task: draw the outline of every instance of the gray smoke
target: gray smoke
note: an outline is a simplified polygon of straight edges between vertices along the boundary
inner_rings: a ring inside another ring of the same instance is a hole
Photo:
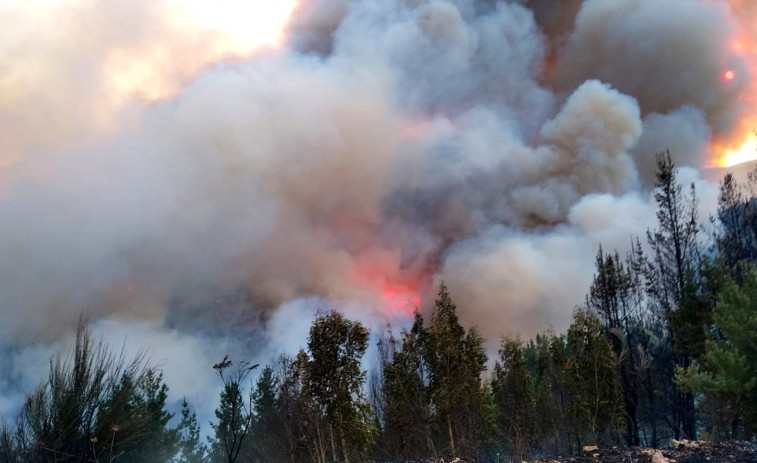
[[[734,68],[739,75],[744,74],[746,66],[735,56],[728,56],[733,34],[733,20],[727,3],[684,0],[667,0],[663,2],[651,0],[586,0],[577,17],[575,27],[558,62],[557,71],[558,88],[568,91],[588,78],[599,79],[636,98],[645,116],[651,112],[666,113],[685,105],[693,105],[705,112],[708,122],[718,129],[728,128],[734,121],[739,89],[721,83],[724,68]]]
[[[108,340],[145,345],[161,361],[174,397],[198,397],[215,386],[211,371],[194,383],[187,376],[229,352],[265,360],[300,347],[316,311],[335,306],[375,327],[408,320],[385,301],[386,285],[407,285],[429,308],[439,279],[447,281],[465,324],[477,325],[486,337],[564,328],[590,285],[597,246],[623,251],[655,221],[650,191],[655,153],[670,148],[685,180],[698,182],[704,216],[713,208],[716,190],[698,178],[712,136],[728,129],[743,111],[737,97],[749,79],[726,85],[719,80],[724,64],[741,72],[746,66],[727,46],[735,20],[726,3],[701,0],[588,0],[581,2],[437,0],[302,1],[290,23],[282,48],[222,61],[201,70],[190,57],[214,37],[182,36],[150,2],[124,3],[66,8],[64,20],[46,19],[61,40],[19,27],[0,37],[0,65],[13,78],[0,78],[3,148],[0,195],[0,288],[3,300],[0,344],[8,346],[6,390],[19,390],[44,375],[44,370],[20,367],[68,344],[78,316],[85,314]],[[165,99],[147,105],[136,90],[113,99],[108,77],[113,57],[145,55],[163,56]],[[0,412],[18,401],[11,391],[0,398]],[[103,39],[82,42],[85,28]]]

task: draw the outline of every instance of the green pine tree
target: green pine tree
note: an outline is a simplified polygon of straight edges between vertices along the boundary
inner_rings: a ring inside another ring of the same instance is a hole
[[[205,461],[207,451],[207,447],[203,444],[200,438],[200,428],[198,424],[196,414],[190,407],[189,404],[185,398],[182,402],[181,419],[177,428],[177,432],[179,437],[179,454],[175,461],[178,463],[201,463]]]
[[[474,455],[483,439],[485,427],[482,417],[484,408],[484,397],[481,376],[486,367],[486,354],[481,337],[474,328],[466,332],[458,321],[456,305],[452,300],[445,284],[441,282],[425,341],[424,352],[429,372],[431,397],[437,419],[448,440],[448,449],[452,454]]]
[[[495,400],[497,421],[517,460],[522,461],[527,457],[533,441],[534,429],[535,407],[533,393],[533,378],[527,369],[524,348],[521,340],[502,338],[499,361],[495,365],[492,377],[492,388]]]
[[[336,460],[339,453],[345,463],[349,463],[351,455],[364,454],[375,438],[376,431],[373,411],[364,396],[363,387],[366,380],[366,372],[361,369],[360,361],[367,349],[369,332],[361,323],[350,321],[337,312],[333,311],[325,315],[321,315],[316,318],[311,327],[308,340],[309,359],[305,365],[305,384],[308,393],[322,409],[328,422],[328,440],[332,456]]]
[[[705,352],[700,358],[698,364],[687,368],[679,368],[677,372],[677,381],[685,390],[704,394],[718,404],[718,414],[730,421],[724,424],[730,429],[722,430],[719,434],[732,437],[754,436],[757,432],[757,270],[750,269],[743,274],[743,285],[739,286],[733,282],[727,282],[720,295],[720,303],[716,306],[713,316],[714,325],[705,344]]]
[[[245,389],[243,384],[250,373],[257,365],[250,366],[246,361],[238,364],[235,371],[231,374],[225,373],[233,364],[226,356],[223,361],[214,366],[223,382],[224,387],[220,395],[220,403],[215,412],[217,422],[210,424],[215,432],[213,438],[209,438],[210,448],[210,454],[212,461],[220,463],[233,463],[246,457],[243,452],[252,428],[252,416],[249,400],[245,400]]]
[[[622,409],[621,391],[616,360],[611,347],[604,334],[604,328],[596,315],[585,310],[578,310],[574,313],[573,322],[568,330],[567,343],[569,354],[566,364],[566,383],[570,400],[569,413],[574,429],[576,441],[579,447],[589,439],[594,443],[606,443],[614,430],[622,421]]]
[[[695,298],[700,286],[700,252],[697,236],[699,231],[698,212],[698,201],[694,184],[690,185],[688,196],[683,193],[683,186],[677,181],[677,173],[669,152],[658,154],[654,196],[657,207],[657,228],[647,232],[648,243],[651,251],[647,261],[646,275],[648,291],[657,307],[656,317],[666,319],[658,324],[659,338],[667,342],[655,360],[656,377],[660,384],[657,388],[665,401],[656,405],[663,408],[675,438],[696,439],[696,425],[694,396],[677,388],[674,378],[676,366],[687,368],[698,353],[688,349],[697,344],[695,339],[690,339],[704,329],[702,322],[707,320],[709,307]]]
[[[171,415],[165,411],[166,387],[162,383],[162,376],[146,365],[142,354],[129,361],[122,355],[114,355],[103,342],[93,340],[86,324],[82,321],[78,326],[73,354],[68,357],[57,355],[51,360],[48,380],[28,396],[17,425],[17,442],[26,460],[37,462],[111,459],[117,457],[122,461],[155,461],[151,454],[142,451],[144,446],[159,456],[170,454],[174,444],[174,431],[166,427]]]
[[[280,447],[279,442],[281,431],[278,427],[279,421],[278,410],[276,404],[277,379],[271,366],[266,366],[261,372],[252,396],[253,426],[249,453],[256,461],[267,462],[276,461],[277,452]]]
[[[403,331],[401,348],[393,356],[391,360],[383,364],[383,387],[386,397],[384,420],[385,433],[392,453],[406,459],[415,458],[434,454],[435,452],[430,431],[430,413],[428,391],[423,373],[424,369],[421,342],[417,334],[422,327],[422,318],[416,312],[416,324],[420,323],[420,328],[416,327],[415,331]]]
[[[559,337],[552,333],[547,333],[537,337],[533,347],[535,351],[536,361],[534,376],[535,420],[535,433],[537,438],[542,440],[547,452],[561,454],[566,450],[571,453],[570,441],[565,438],[568,420],[567,411],[568,400],[565,375],[565,368],[566,358],[564,337]]]

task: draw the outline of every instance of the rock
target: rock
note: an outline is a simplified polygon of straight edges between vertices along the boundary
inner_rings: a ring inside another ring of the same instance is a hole
[[[672,442],[672,446],[680,449],[689,448],[699,448],[700,444],[699,442],[692,441],[684,439],[682,440],[677,440],[673,439]]]
[[[695,442],[683,440],[672,442],[669,448],[663,450],[633,447],[629,448],[606,448],[594,450],[597,446],[588,446],[583,448],[582,456],[550,458],[536,461],[540,463],[706,463],[757,463],[757,444],[752,442],[730,441],[714,443],[710,442]]]

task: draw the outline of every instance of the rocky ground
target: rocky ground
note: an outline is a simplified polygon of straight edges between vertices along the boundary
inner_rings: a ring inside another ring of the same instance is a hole
[[[673,445],[665,449],[627,448],[598,449],[594,447],[585,447],[581,455],[536,460],[532,463],[757,463],[757,442],[707,442],[673,441]],[[447,457],[406,463],[478,463],[473,460]],[[508,459],[503,459],[500,463],[515,463]]]
[[[577,456],[536,460],[536,463],[591,463],[700,463],[757,463],[757,444],[749,442],[706,442],[674,441],[671,447],[658,450],[642,448],[618,449],[600,449],[589,447],[584,448],[583,455]]]

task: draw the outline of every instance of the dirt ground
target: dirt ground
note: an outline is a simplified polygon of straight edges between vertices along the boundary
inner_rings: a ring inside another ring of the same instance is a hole
[[[704,442],[674,441],[671,447],[659,450],[640,448],[621,449],[617,448],[609,449],[584,448],[583,455],[536,460],[536,463],[653,463],[757,463],[757,443],[745,442]]]
[[[598,449],[594,447],[585,447],[581,455],[534,460],[532,463],[757,463],[757,442],[707,442],[673,441],[673,445],[665,449],[625,448]],[[473,460],[469,460],[451,457],[446,457],[407,463],[478,463]],[[508,459],[503,459],[501,463],[516,463]]]

